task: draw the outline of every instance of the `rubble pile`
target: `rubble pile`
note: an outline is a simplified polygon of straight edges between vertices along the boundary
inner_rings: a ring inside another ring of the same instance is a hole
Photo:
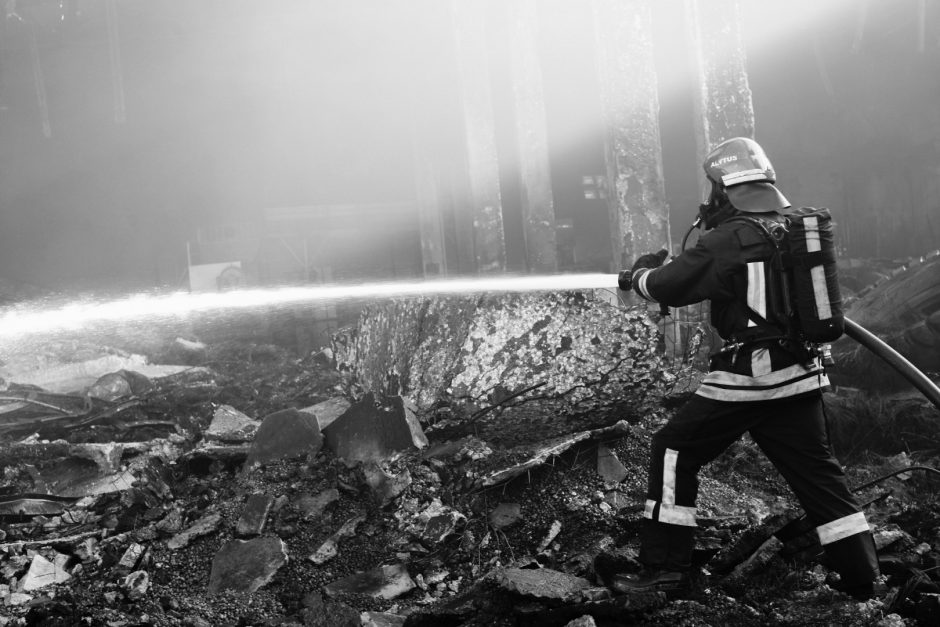
[[[654,332],[638,312],[604,311],[590,318],[580,299],[507,298],[443,308],[434,303],[396,304],[366,313],[362,327],[339,337],[335,357],[327,350],[298,359],[279,347],[245,342],[198,346],[192,364],[150,376],[126,366],[150,363],[135,359],[99,374],[86,387],[55,392],[9,380],[0,400],[0,625],[296,625],[300,626],[477,625],[902,625],[935,624],[940,613],[940,508],[936,475],[910,466],[937,466],[936,451],[871,457],[850,471],[875,530],[886,576],[879,597],[863,604],[832,590],[833,579],[788,492],[751,443],[743,440],[705,470],[700,491],[700,528],[695,557],[702,574],[685,597],[613,596],[605,584],[615,572],[635,569],[650,435],[671,411],[662,402],[662,385],[671,375],[655,357]],[[602,375],[569,380],[575,363],[598,364],[615,353],[621,357]],[[615,327],[631,340],[601,350],[592,338],[607,340]],[[399,338],[379,350],[379,323]],[[568,335],[554,331],[558,318],[574,326]],[[482,364],[487,359],[501,375],[495,379]],[[455,326],[467,331],[447,342]],[[600,402],[587,400],[596,386]],[[523,363],[535,369],[525,380]]]

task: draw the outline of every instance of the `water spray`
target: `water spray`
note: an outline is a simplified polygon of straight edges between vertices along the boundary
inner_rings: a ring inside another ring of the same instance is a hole
[[[571,291],[594,289],[616,289],[618,275],[598,273],[527,276],[501,276],[406,282],[372,282],[244,289],[205,293],[137,294],[118,299],[106,300],[84,298],[57,306],[41,303],[24,303],[8,308],[0,314],[0,338],[17,338],[24,335],[81,329],[93,324],[144,321],[166,318],[181,318],[193,313],[242,310],[281,305],[308,303],[326,304],[341,301],[429,296],[462,295],[485,293]]]

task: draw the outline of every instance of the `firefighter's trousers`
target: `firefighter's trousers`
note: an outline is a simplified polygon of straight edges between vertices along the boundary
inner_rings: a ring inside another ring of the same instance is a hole
[[[650,567],[671,570],[688,569],[694,543],[695,513],[699,469],[719,455],[747,431],[789,484],[802,506],[832,564],[848,585],[870,583],[878,574],[877,557],[868,524],[848,488],[843,470],[831,452],[825,425],[821,395],[751,402],[716,401],[696,395],[662,428],[653,436],[645,517],[649,519],[643,533],[640,561]]]

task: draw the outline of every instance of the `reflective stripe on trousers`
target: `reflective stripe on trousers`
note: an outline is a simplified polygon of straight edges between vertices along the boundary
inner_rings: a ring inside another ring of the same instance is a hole
[[[676,505],[675,500],[677,468],[679,452],[667,447],[663,455],[662,488],[662,502],[650,499],[645,502],[644,517],[661,522],[670,524],[693,527],[697,526],[695,517],[696,511],[695,507]]]
[[[824,546],[856,534],[871,531],[863,512],[857,512],[852,514],[845,516],[816,527],[816,530],[819,538],[820,544]]]

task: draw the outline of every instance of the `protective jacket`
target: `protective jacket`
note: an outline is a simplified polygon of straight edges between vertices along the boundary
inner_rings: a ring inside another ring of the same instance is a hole
[[[696,393],[709,399],[727,401],[758,401],[818,393],[830,384],[817,357],[810,357],[782,339],[785,335],[785,321],[780,318],[778,283],[770,263],[775,251],[773,245],[749,219],[732,219],[724,222],[702,236],[694,246],[660,268],[637,270],[633,277],[634,289],[647,300],[675,307],[711,300],[711,323],[726,343],[725,348],[712,357],[709,371]],[[784,221],[778,213],[762,214],[761,220]]]

